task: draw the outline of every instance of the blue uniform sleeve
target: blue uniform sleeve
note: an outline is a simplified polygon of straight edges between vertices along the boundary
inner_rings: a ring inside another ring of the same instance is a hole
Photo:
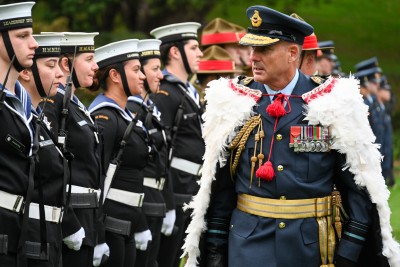
[[[213,183],[210,205],[207,216],[207,223],[206,244],[213,246],[227,246],[230,222],[231,216],[233,211],[236,206],[237,196],[235,190],[235,185],[233,179],[231,178],[229,164],[225,166],[217,169],[216,179]]]
[[[343,199],[343,205],[349,216],[349,221],[343,226],[342,237],[339,243],[337,254],[342,257],[353,262],[358,262],[362,250],[367,240],[368,233],[370,229],[373,205],[366,190],[355,183],[353,174],[351,174],[349,170],[342,170],[345,162],[345,156],[340,154],[338,162],[338,169],[340,169],[340,173],[338,175],[337,185]]]

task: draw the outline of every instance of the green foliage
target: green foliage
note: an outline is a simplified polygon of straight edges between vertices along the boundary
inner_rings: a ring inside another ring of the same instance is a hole
[[[400,160],[400,129],[399,129],[395,131],[394,130],[393,139],[393,156],[394,160]]]
[[[350,0],[265,0],[261,1],[253,0],[220,0],[207,15],[207,22],[216,17],[221,17],[247,28],[250,24],[245,12],[248,7],[254,5],[264,5],[288,14],[295,12],[313,26],[319,41],[330,40],[335,41],[335,53],[340,60],[342,69],[346,74],[355,72],[354,65],[363,60],[377,55],[381,67],[396,95],[399,95],[400,85],[400,55],[398,51],[399,39],[399,19],[400,1],[394,0],[381,1],[377,0]],[[400,112],[400,102],[397,101],[393,116]],[[393,120],[394,130],[399,129],[400,125]],[[399,142],[397,142],[397,150],[399,150]]]
[[[398,240],[400,240],[400,185],[399,187],[400,179],[400,166],[396,166],[395,169],[396,185],[392,188],[390,190],[391,194],[389,200],[389,204],[392,212],[391,217],[391,224],[393,229],[393,233],[394,237]]]

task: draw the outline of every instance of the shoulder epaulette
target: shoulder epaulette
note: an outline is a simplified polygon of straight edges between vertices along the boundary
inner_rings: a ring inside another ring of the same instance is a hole
[[[98,119],[109,120],[109,117],[108,116],[103,114],[98,114],[100,115],[96,115],[95,117],[96,121]]]
[[[39,101],[42,102],[54,103],[54,100],[50,98],[43,98]]]
[[[245,86],[246,86],[251,83],[254,79],[253,77],[245,77],[247,76],[244,77],[239,80],[239,84],[241,84]]]
[[[169,96],[169,92],[163,90],[159,90],[158,93],[165,94],[163,95]]]
[[[319,85],[323,84],[326,80],[326,79],[318,75],[312,75],[314,76],[310,76],[310,79],[315,83]]]

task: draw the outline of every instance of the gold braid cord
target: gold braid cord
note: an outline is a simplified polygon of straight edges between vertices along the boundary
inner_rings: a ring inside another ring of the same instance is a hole
[[[230,167],[231,177],[234,177],[233,176],[236,171],[237,165],[238,165],[240,156],[243,151],[245,147],[245,145],[252,131],[258,126],[260,127],[257,129],[260,129],[261,121],[261,117],[259,114],[258,116],[254,116],[248,119],[239,132],[228,146],[228,149],[232,151],[231,156],[230,163]],[[252,156],[252,174],[253,174],[254,168],[253,166],[257,160],[257,156],[254,162]],[[258,141],[256,135],[256,145]],[[236,151],[237,152],[233,153],[235,149]],[[251,179],[252,177],[253,175],[251,175]]]
[[[336,188],[336,186],[334,186],[334,188],[332,192],[332,205],[333,213],[332,211],[333,216],[332,217],[333,223],[335,227],[336,233],[339,240],[341,239],[342,229],[342,221],[344,221],[348,220],[348,216],[344,209],[342,205],[342,201],[340,193]]]

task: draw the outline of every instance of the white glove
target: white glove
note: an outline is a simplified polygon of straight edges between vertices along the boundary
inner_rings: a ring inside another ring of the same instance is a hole
[[[150,230],[144,230],[146,231],[135,233],[134,232],[134,236],[136,245],[136,249],[138,249],[142,251],[144,251],[147,249],[148,243],[148,242],[152,240],[152,236]]]
[[[103,255],[106,255],[108,258],[110,254],[110,251],[108,246],[106,243],[102,243],[97,245],[96,245],[94,249],[93,264],[93,266],[100,266]]]
[[[63,240],[66,246],[71,249],[78,251],[80,248],[82,244],[82,242],[85,237],[85,232],[83,228],[81,227],[77,232],[71,235],[64,238]]]
[[[169,210],[168,212],[167,210],[165,217],[164,217],[162,226],[161,231],[165,236],[170,236],[172,233],[176,218],[176,214],[175,210]]]

